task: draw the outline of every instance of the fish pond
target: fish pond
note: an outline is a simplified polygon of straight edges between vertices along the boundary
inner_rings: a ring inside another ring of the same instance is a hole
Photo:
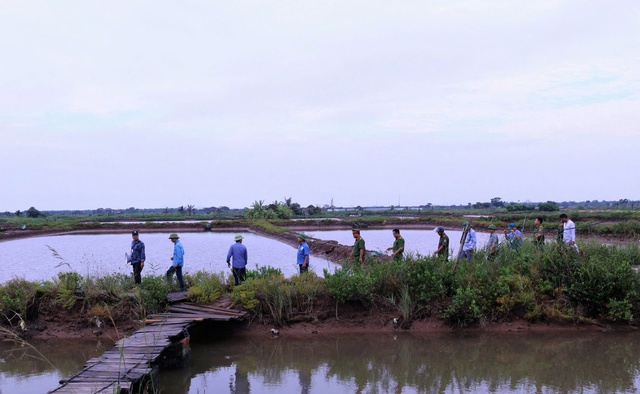
[[[637,333],[504,333],[500,334],[455,332],[427,336],[398,331],[393,333],[328,336],[310,334],[308,338],[268,337],[229,337],[192,340],[192,358],[184,369],[160,371],[158,385],[161,393],[183,394],[228,393],[432,393],[635,393],[640,391],[640,344]],[[14,342],[0,342],[0,393],[44,393],[57,387],[58,381],[79,370],[87,359],[100,355],[110,345],[106,342],[52,340],[35,342],[28,346]]]

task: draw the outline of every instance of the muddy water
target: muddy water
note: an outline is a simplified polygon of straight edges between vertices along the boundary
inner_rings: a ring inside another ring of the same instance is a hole
[[[30,341],[28,344],[8,341],[0,341],[0,393],[18,393],[22,394],[39,393],[45,393],[58,387],[59,380],[68,377],[80,370],[87,360],[99,356],[105,351],[113,347],[113,342],[92,340],[63,340]]]
[[[100,276],[113,273],[131,273],[131,266],[126,264],[124,253],[129,251],[131,239],[130,234],[114,234],[68,235],[39,237],[0,242],[0,283],[4,283],[15,276],[32,281],[49,280],[59,272],[73,270],[83,275]],[[226,256],[230,245],[234,243],[235,233],[220,233],[203,232],[179,234],[185,250],[185,273],[206,270],[212,272],[229,272],[226,263]],[[241,233],[245,238],[242,242],[248,247],[249,268],[255,269],[256,265],[263,266],[269,265],[280,269],[288,277],[297,274],[296,249],[282,242],[248,233]],[[139,237],[145,243],[147,260],[142,275],[152,272],[156,274],[163,274],[170,265],[170,258],[173,252],[173,246],[166,233],[143,233]],[[322,277],[325,268],[332,272],[337,265],[319,257],[311,256],[310,268]]]
[[[248,338],[234,337],[205,342],[193,340],[191,361],[186,368],[161,372],[158,383],[161,393],[181,394],[186,393],[278,393],[470,393],[635,393],[640,391],[640,344],[637,333],[498,334],[454,333],[425,336],[402,332],[392,334],[348,335],[321,337],[311,335],[307,338]],[[106,342],[49,340],[32,343],[37,352],[28,346],[0,341],[0,393],[45,393],[57,387],[59,380],[78,371],[88,359],[98,356],[114,345]]]
[[[632,393],[640,391],[640,345],[637,334],[539,334],[468,335],[458,333],[434,336],[418,336],[406,333],[394,335],[343,336],[332,338],[310,337],[306,339],[278,338],[252,339],[234,338],[223,342],[192,344],[193,356],[189,367],[184,370],[163,372],[160,376],[162,392],[173,393],[411,393]]]

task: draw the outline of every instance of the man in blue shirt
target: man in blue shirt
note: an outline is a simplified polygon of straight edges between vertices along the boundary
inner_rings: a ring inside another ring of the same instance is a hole
[[[226,260],[229,267],[231,267],[234,278],[235,284],[237,286],[246,280],[246,266],[248,261],[248,257],[247,248],[242,244],[243,236],[241,235],[235,235],[235,242],[229,249]]]
[[[505,239],[509,242],[509,246],[511,250],[517,251],[521,250],[522,246],[522,234],[520,230],[518,230],[515,223],[510,223],[508,226],[508,230],[505,230]]]
[[[304,234],[299,234],[297,239],[299,244],[298,248],[297,257],[297,263],[299,267],[299,270],[301,274],[304,272],[308,272],[309,262],[309,247],[306,242],[307,236]]]
[[[168,237],[174,244],[174,250],[172,258],[171,256],[172,265],[166,273],[167,280],[170,280],[173,274],[175,273],[180,286],[180,291],[185,290],[185,287],[182,274],[182,270],[184,262],[184,249],[181,243],[177,234],[173,233]]]
[[[473,257],[473,253],[476,245],[476,234],[469,223],[470,222],[463,222],[463,232],[468,229],[468,231],[465,237],[463,247],[460,254],[460,257],[467,258],[468,261],[471,262]]]
[[[145,253],[145,246],[143,242],[139,240],[139,234],[137,230],[132,231],[131,253],[130,258],[133,269],[134,280],[136,284],[141,284],[141,272],[144,266],[144,262],[146,258]]]

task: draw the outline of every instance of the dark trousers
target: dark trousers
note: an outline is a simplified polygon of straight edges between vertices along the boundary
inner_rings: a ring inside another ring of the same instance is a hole
[[[299,264],[299,269],[301,274],[305,272],[308,272],[308,263],[306,266],[302,264]]]
[[[245,281],[246,279],[246,269],[245,267],[239,268],[232,267],[232,271],[234,278],[235,284],[236,286]]]
[[[132,263],[134,279],[136,284],[140,284],[141,282],[141,272],[143,268],[140,262],[136,263]]]
[[[460,254],[461,259],[462,258],[466,258],[469,262],[472,262],[473,256],[473,251],[466,250],[462,250]]]
[[[167,270],[166,274],[166,278],[170,281],[174,273],[175,273],[180,286],[180,289],[184,291],[185,287],[182,274],[182,267],[180,266],[172,266]]]

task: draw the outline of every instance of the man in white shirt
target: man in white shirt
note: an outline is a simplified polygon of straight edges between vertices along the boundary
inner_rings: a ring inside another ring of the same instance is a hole
[[[575,223],[571,220],[568,217],[564,212],[559,217],[561,222],[563,225],[563,241],[566,246],[573,249],[577,252],[579,252],[576,242],[575,227],[576,229]]]

